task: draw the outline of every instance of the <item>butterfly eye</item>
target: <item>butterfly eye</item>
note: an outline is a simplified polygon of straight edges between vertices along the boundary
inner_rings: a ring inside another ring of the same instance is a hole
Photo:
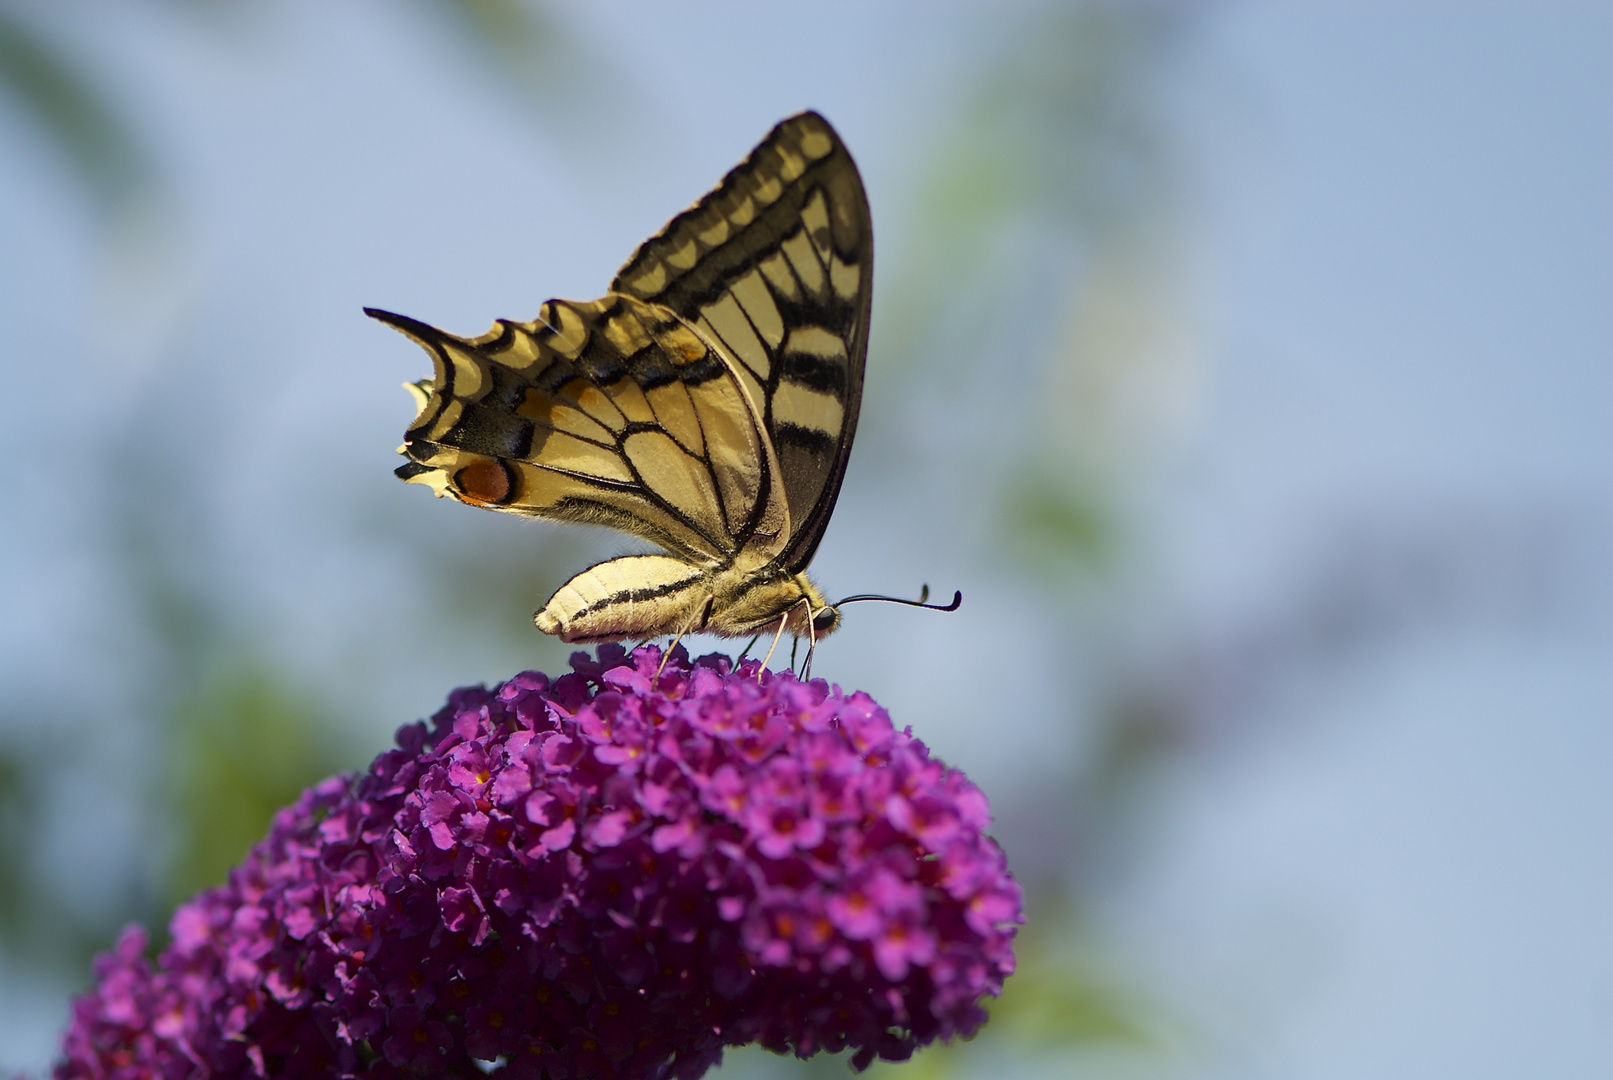
[[[813,630],[819,634],[825,634],[835,629],[840,621],[840,616],[837,608],[830,606],[826,606],[817,612],[813,619]]]

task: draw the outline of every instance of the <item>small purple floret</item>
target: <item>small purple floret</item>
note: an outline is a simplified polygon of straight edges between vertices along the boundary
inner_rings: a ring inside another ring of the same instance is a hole
[[[327,779],[283,812],[229,880],[177,909],[170,944],[151,965],[138,927],[96,962],[97,985],[77,1002],[55,1078],[473,1076],[475,1063],[500,1062],[508,1078],[696,1077],[721,1060],[723,1047],[753,1042],[800,1055],[852,1049],[854,1066],[907,1057],[917,1045],[973,1033],[985,1018],[979,1003],[1013,970],[1012,929],[1021,919],[1020,893],[986,828],[987,801],[961,773],[945,768],[868,697],[740,665],[716,655],[691,663],[680,648],[658,675],[659,650],[605,647],[558,680],[527,672],[493,689],[458,689],[429,724],[408,725],[363,776]]]

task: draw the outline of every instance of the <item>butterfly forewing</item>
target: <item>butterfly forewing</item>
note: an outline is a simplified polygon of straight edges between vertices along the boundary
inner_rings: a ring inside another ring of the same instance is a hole
[[[828,123],[812,112],[786,119],[713,191],[643,244],[617,275],[612,290],[667,306],[722,348],[755,400],[776,455],[793,527],[781,559],[787,568],[798,571],[810,561],[833,509],[848,458],[860,405],[872,285],[872,232],[867,200],[854,163]]]

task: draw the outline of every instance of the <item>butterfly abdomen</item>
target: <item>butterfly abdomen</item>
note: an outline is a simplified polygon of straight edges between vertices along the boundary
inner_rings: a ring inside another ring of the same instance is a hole
[[[761,574],[732,566],[717,570],[698,570],[670,556],[642,555],[621,557],[592,566],[563,585],[533,618],[539,629],[570,643],[587,643],[690,633],[709,633],[730,638],[775,630],[783,617],[786,630],[801,636],[823,636],[839,624],[837,615],[826,621],[821,615],[829,609],[818,589],[802,574]],[[808,626],[817,617],[816,631]]]
[[[571,643],[620,640],[624,638],[676,634],[696,618],[711,591],[702,587],[710,578],[709,573],[670,556],[642,555],[618,558],[590,567],[563,585],[533,618],[538,628]]]

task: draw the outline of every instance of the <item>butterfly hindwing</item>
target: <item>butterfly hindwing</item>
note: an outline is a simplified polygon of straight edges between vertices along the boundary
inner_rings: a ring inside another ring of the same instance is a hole
[[[734,377],[701,338],[665,311],[627,297],[613,296],[587,303],[548,301],[533,324],[500,322],[486,335],[466,340],[405,317],[371,311],[419,341],[435,358],[434,378],[418,385],[425,398],[403,446],[409,460],[398,475],[473,504],[510,512],[615,527],[649,540],[697,565],[726,563],[757,529],[783,529],[783,500],[767,497],[766,456],[758,426]]]
[[[667,306],[736,360],[741,381],[754,396],[779,463],[793,530],[782,556],[785,567],[798,571],[811,560],[833,508],[848,459],[860,405],[872,286],[872,228],[865,192],[854,162],[828,123],[815,113],[804,113],[782,122],[711,192],[640,247],[617,275],[611,290]]]

